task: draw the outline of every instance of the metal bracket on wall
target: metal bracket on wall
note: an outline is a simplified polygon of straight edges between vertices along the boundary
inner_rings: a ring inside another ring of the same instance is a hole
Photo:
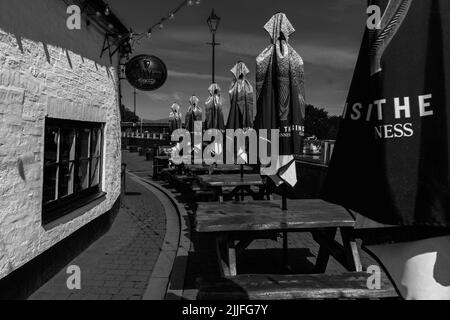
[[[105,36],[101,52],[100,57],[101,59],[106,50],[107,51],[109,52],[110,61],[112,65],[112,57],[113,55],[111,51],[110,35],[107,33],[106,32]]]
[[[122,35],[114,35],[106,32],[105,36],[100,56],[100,58],[102,58],[104,53],[108,51],[111,64],[112,64],[112,58],[118,51],[123,54],[131,53],[131,47],[129,43],[130,41],[130,35],[120,36]]]
[[[109,56],[111,64],[112,64],[112,58],[114,55],[119,49],[122,41],[124,41],[127,39],[114,39],[114,36],[106,32],[105,36],[100,56],[100,58],[102,58],[105,52],[108,51]]]
[[[103,1],[105,0],[78,0],[81,8],[81,13],[84,13],[87,17],[87,22],[89,25],[91,21],[94,21],[96,26],[100,27],[105,33],[103,44],[100,55],[100,59],[107,51],[112,65],[112,58],[117,51],[122,55],[130,54],[132,50],[130,42],[131,36],[127,29],[120,21],[117,17],[109,8],[108,4]],[[109,10],[107,14],[105,10]]]

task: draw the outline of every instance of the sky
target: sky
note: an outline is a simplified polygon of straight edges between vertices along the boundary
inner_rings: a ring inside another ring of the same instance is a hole
[[[157,56],[165,62],[169,71],[167,82],[159,90],[148,92],[138,91],[137,100],[137,115],[144,119],[155,120],[169,117],[169,107],[175,102],[179,104],[184,115],[189,104],[188,99],[194,94],[198,96],[203,106],[209,94],[207,89],[211,83],[211,69],[212,49],[206,43],[211,41],[211,35],[206,21],[213,8],[222,19],[215,40],[222,44],[216,48],[216,81],[222,89],[225,116],[227,117],[230,105],[228,92],[232,79],[231,69],[237,61],[243,61],[250,70],[249,79],[255,89],[255,78],[256,58],[270,43],[270,39],[263,27],[271,16],[279,12],[285,13],[296,30],[288,41],[302,57],[305,65],[305,83],[307,103],[326,110],[332,115],[341,114],[355,66],[367,17],[365,0],[201,0],[201,4],[184,8],[171,20],[165,22],[163,30],[156,30],[150,39],[145,38],[135,49],[132,55],[149,54]],[[180,4],[182,0],[107,0],[113,11],[127,27],[131,28],[136,32],[143,32]],[[128,108],[133,109],[133,89],[126,80],[122,80],[123,102]]]

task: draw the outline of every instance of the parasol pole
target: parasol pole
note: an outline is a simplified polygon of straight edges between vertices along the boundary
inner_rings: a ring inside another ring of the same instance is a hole
[[[288,270],[288,236],[287,231],[283,231],[283,264]],[[283,213],[287,213],[287,195],[286,197],[287,192],[287,188],[286,183],[283,183],[282,188],[282,209]]]

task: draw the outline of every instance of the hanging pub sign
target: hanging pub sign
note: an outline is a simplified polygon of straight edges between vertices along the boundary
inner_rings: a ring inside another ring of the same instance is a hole
[[[167,70],[166,66],[162,60],[155,56],[149,55],[139,55],[134,57],[126,64],[125,71],[126,77],[130,84],[135,88],[144,91],[151,91],[155,90],[159,88],[166,82],[167,78]]]

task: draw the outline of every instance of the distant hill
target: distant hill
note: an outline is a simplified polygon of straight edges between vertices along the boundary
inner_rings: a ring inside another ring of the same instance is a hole
[[[165,118],[163,119],[155,120],[151,120],[145,119],[144,118],[143,123],[167,123],[169,122],[169,118]]]

